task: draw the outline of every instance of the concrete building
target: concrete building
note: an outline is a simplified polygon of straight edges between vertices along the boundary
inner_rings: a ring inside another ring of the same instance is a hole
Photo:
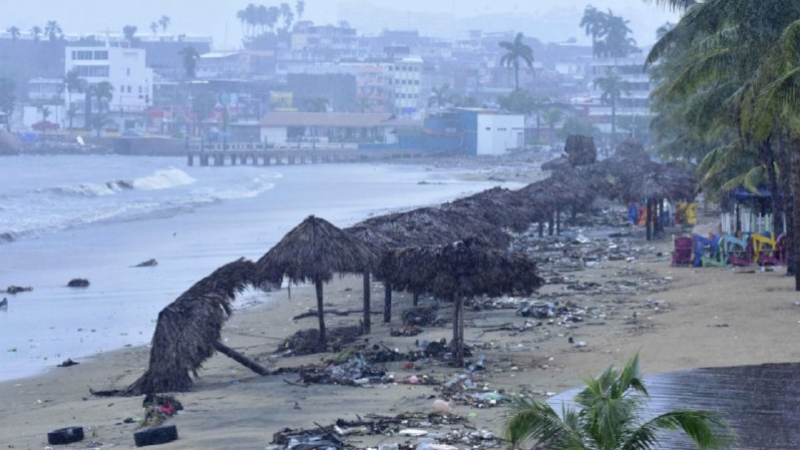
[[[394,103],[394,108],[395,112],[398,116],[411,118],[420,116],[426,105],[427,101],[427,97],[423,99],[422,90],[422,78],[423,60],[418,57],[407,57],[389,66]]]
[[[523,115],[508,115],[500,114],[493,110],[478,108],[457,108],[431,115],[426,118],[422,130],[400,134],[399,147],[444,152],[456,152],[472,155],[502,155],[510,150],[524,147],[525,121]]]
[[[347,144],[359,145],[384,144],[397,144],[397,129],[419,128],[421,124],[417,122],[398,120],[391,114],[385,113],[317,113],[295,112],[270,112],[265,114],[261,120],[261,141],[278,146],[311,146],[320,147],[331,146],[335,147]]]
[[[100,107],[107,107],[108,118],[116,122],[117,130],[123,130],[142,127],[144,118],[144,113],[151,103],[153,96],[153,70],[146,66],[146,54],[145,49],[117,47],[78,47],[68,46],[65,50],[65,74],[74,70],[92,86],[107,81],[113,88],[113,97],[108,105],[93,105],[93,111],[100,111]],[[84,100],[72,98],[72,101],[82,103],[78,110],[84,111],[82,104]]]
[[[652,90],[649,73],[643,70],[646,51],[623,58],[605,58],[593,60],[591,64],[591,75],[589,81],[592,90],[590,91],[591,103],[589,110],[589,118],[604,134],[611,134],[611,127],[612,106],[601,102],[602,92],[593,85],[592,80],[613,74],[621,78],[627,85],[616,105],[616,119],[617,137],[620,141],[620,135],[627,132],[625,128],[628,123],[639,122],[649,123],[652,118],[650,107],[650,94]]]

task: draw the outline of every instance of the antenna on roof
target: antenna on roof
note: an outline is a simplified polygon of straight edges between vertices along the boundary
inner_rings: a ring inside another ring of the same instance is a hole
[[[101,30],[101,33],[105,34],[106,38],[105,43],[106,48],[110,47],[110,38],[111,30],[108,28],[104,29],[106,30]]]

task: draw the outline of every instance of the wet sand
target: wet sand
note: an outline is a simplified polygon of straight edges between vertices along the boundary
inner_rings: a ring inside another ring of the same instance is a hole
[[[645,374],[683,369],[799,361],[800,351],[796,341],[800,322],[800,307],[792,304],[800,297],[793,291],[793,280],[779,268],[774,272],[736,273],[729,269],[707,268],[672,268],[669,263],[670,244],[663,240],[651,248],[645,242],[643,254],[633,262],[619,261],[601,263],[573,274],[580,281],[608,282],[633,277],[666,281],[653,289],[642,288],[627,295],[575,293],[572,300],[584,306],[601,305],[605,318],[571,328],[545,324],[528,332],[486,332],[487,327],[509,322],[521,327],[525,320],[510,310],[467,311],[466,342],[485,345],[487,370],[476,378],[508,393],[528,393],[542,397],[578,386],[583,376],[597,374],[610,364],[620,365],[639,350]],[[315,423],[327,425],[338,418],[353,419],[371,413],[392,415],[408,411],[431,411],[437,387],[401,384],[358,387],[319,385],[300,387],[285,382],[297,380],[294,374],[260,377],[222,355],[215,355],[202,370],[193,392],[177,395],[186,409],[171,421],[178,426],[180,439],[163,448],[178,449],[247,449],[267,447],[275,432],[285,427],[315,427]],[[123,419],[142,417],[141,398],[96,398],[89,395],[89,388],[124,388],[146,369],[148,349],[142,346],[104,354],[69,368],[55,368],[42,376],[0,384],[0,448],[37,449],[46,447],[46,431],[72,425],[84,425],[87,437],[83,442],[62,448],[110,447],[132,448],[136,424],[123,424]],[[272,368],[318,363],[326,355],[286,358],[271,357],[281,339],[299,329],[316,327],[314,317],[291,322],[290,318],[315,306],[312,288],[293,288],[291,301],[283,291],[266,305],[235,314],[223,332],[226,344]],[[380,342],[403,351],[412,347],[415,339],[430,340],[450,336],[450,327],[428,328],[419,337],[389,337],[389,327],[374,316],[370,343]],[[360,278],[354,277],[337,280],[326,287],[326,305],[340,309],[361,307]],[[500,430],[504,408],[479,409],[466,405],[455,405],[455,413],[469,417],[475,427],[496,432]],[[405,370],[400,362],[385,364],[400,380],[415,374],[426,374],[443,381],[464,371],[424,362],[417,369]],[[398,326],[400,312],[412,304],[410,296],[395,295],[393,326]],[[364,437],[359,446],[405,441],[400,437]],[[328,325],[355,324],[359,317],[328,317]],[[381,309],[382,285],[373,283],[373,309]],[[567,343],[569,337],[587,344],[579,348]],[[565,289],[559,285],[547,285],[542,291]],[[450,317],[446,304],[441,315]]]

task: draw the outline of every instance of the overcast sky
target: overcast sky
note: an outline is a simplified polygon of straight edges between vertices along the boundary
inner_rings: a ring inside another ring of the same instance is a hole
[[[374,33],[381,28],[406,28],[421,23],[415,13],[425,13],[432,19],[421,21],[441,33],[456,35],[467,28],[482,28],[488,31],[518,30],[546,41],[558,41],[574,37],[588,43],[578,25],[582,10],[588,2],[601,9],[611,8],[615,13],[628,19],[638,42],[645,45],[653,42],[656,28],[667,21],[677,21],[677,16],[661,7],[639,0],[486,0],[306,0],[306,18],[322,24],[346,20],[363,31]],[[150,34],[149,24],[163,15],[171,16],[172,24],[168,32],[213,36],[216,49],[240,47],[241,29],[235,13],[250,3],[273,5],[282,1],[188,0],[0,0],[0,27],[4,30],[12,25],[27,30],[34,25],[43,26],[47,20],[57,20],[66,33],[95,34],[108,30],[118,33],[124,25],[131,24],[138,26],[140,34]],[[293,7],[296,0],[289,0]]]

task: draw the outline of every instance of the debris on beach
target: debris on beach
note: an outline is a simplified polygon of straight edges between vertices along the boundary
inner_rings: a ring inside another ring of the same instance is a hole
[[[79,363],[74,361],[70,358],[68,358],[61,363],[56,366],[61,368],[70,367],[75,365],[78,365]]]
[[[181,402],[171,395],[156,395],[150,394],[145,396],[142,406],[144,409],[144,418],[138,428],[143,428],[160,426],[173,416],[183,409]]]
[[[0,302],[0,310],[6,311],[8,308],[8,302],[7,298],[4,297]]]
[[[67,286],[73,288],[83,288],[87,287],[91,284],[90,283],[87,279],[78,278],[74,279],[73,279],[68,282]]]
[[[284,356],[300,356],[318,353],[320,352],[319,343],[319,329],[305,329],[297,332],[286,339],[279,347],[276,351]],[[360,326],[344,326],[346,327],[330,328],[327,331],[327,345],[332,352],[339,352],[343,350],[345,346],[356,341],[363,333],[363,331]]]
[[[421,327],[435,325],[444,321],[439,316],[439,308],[437,303],[429,306],[419,306],[410,308],[402,312],[402,324],[409,326],[417,326]]]
[[[392,328],[390,331],[390,335],[394,337],[407,336],[417,336],[425,331],[421,328],[416,326],[410,325],[406,325],[400,328]]]
[[[33,287],[24,287],[12,285],[6,289],[6,293],[14,295],[21,292],[29,292],[33,290]]]
[[[140,263],[134,266],[134,267],[138,268],[145,267],[151,267],[159,265],[156,259],[150,259],[148,260]]]

